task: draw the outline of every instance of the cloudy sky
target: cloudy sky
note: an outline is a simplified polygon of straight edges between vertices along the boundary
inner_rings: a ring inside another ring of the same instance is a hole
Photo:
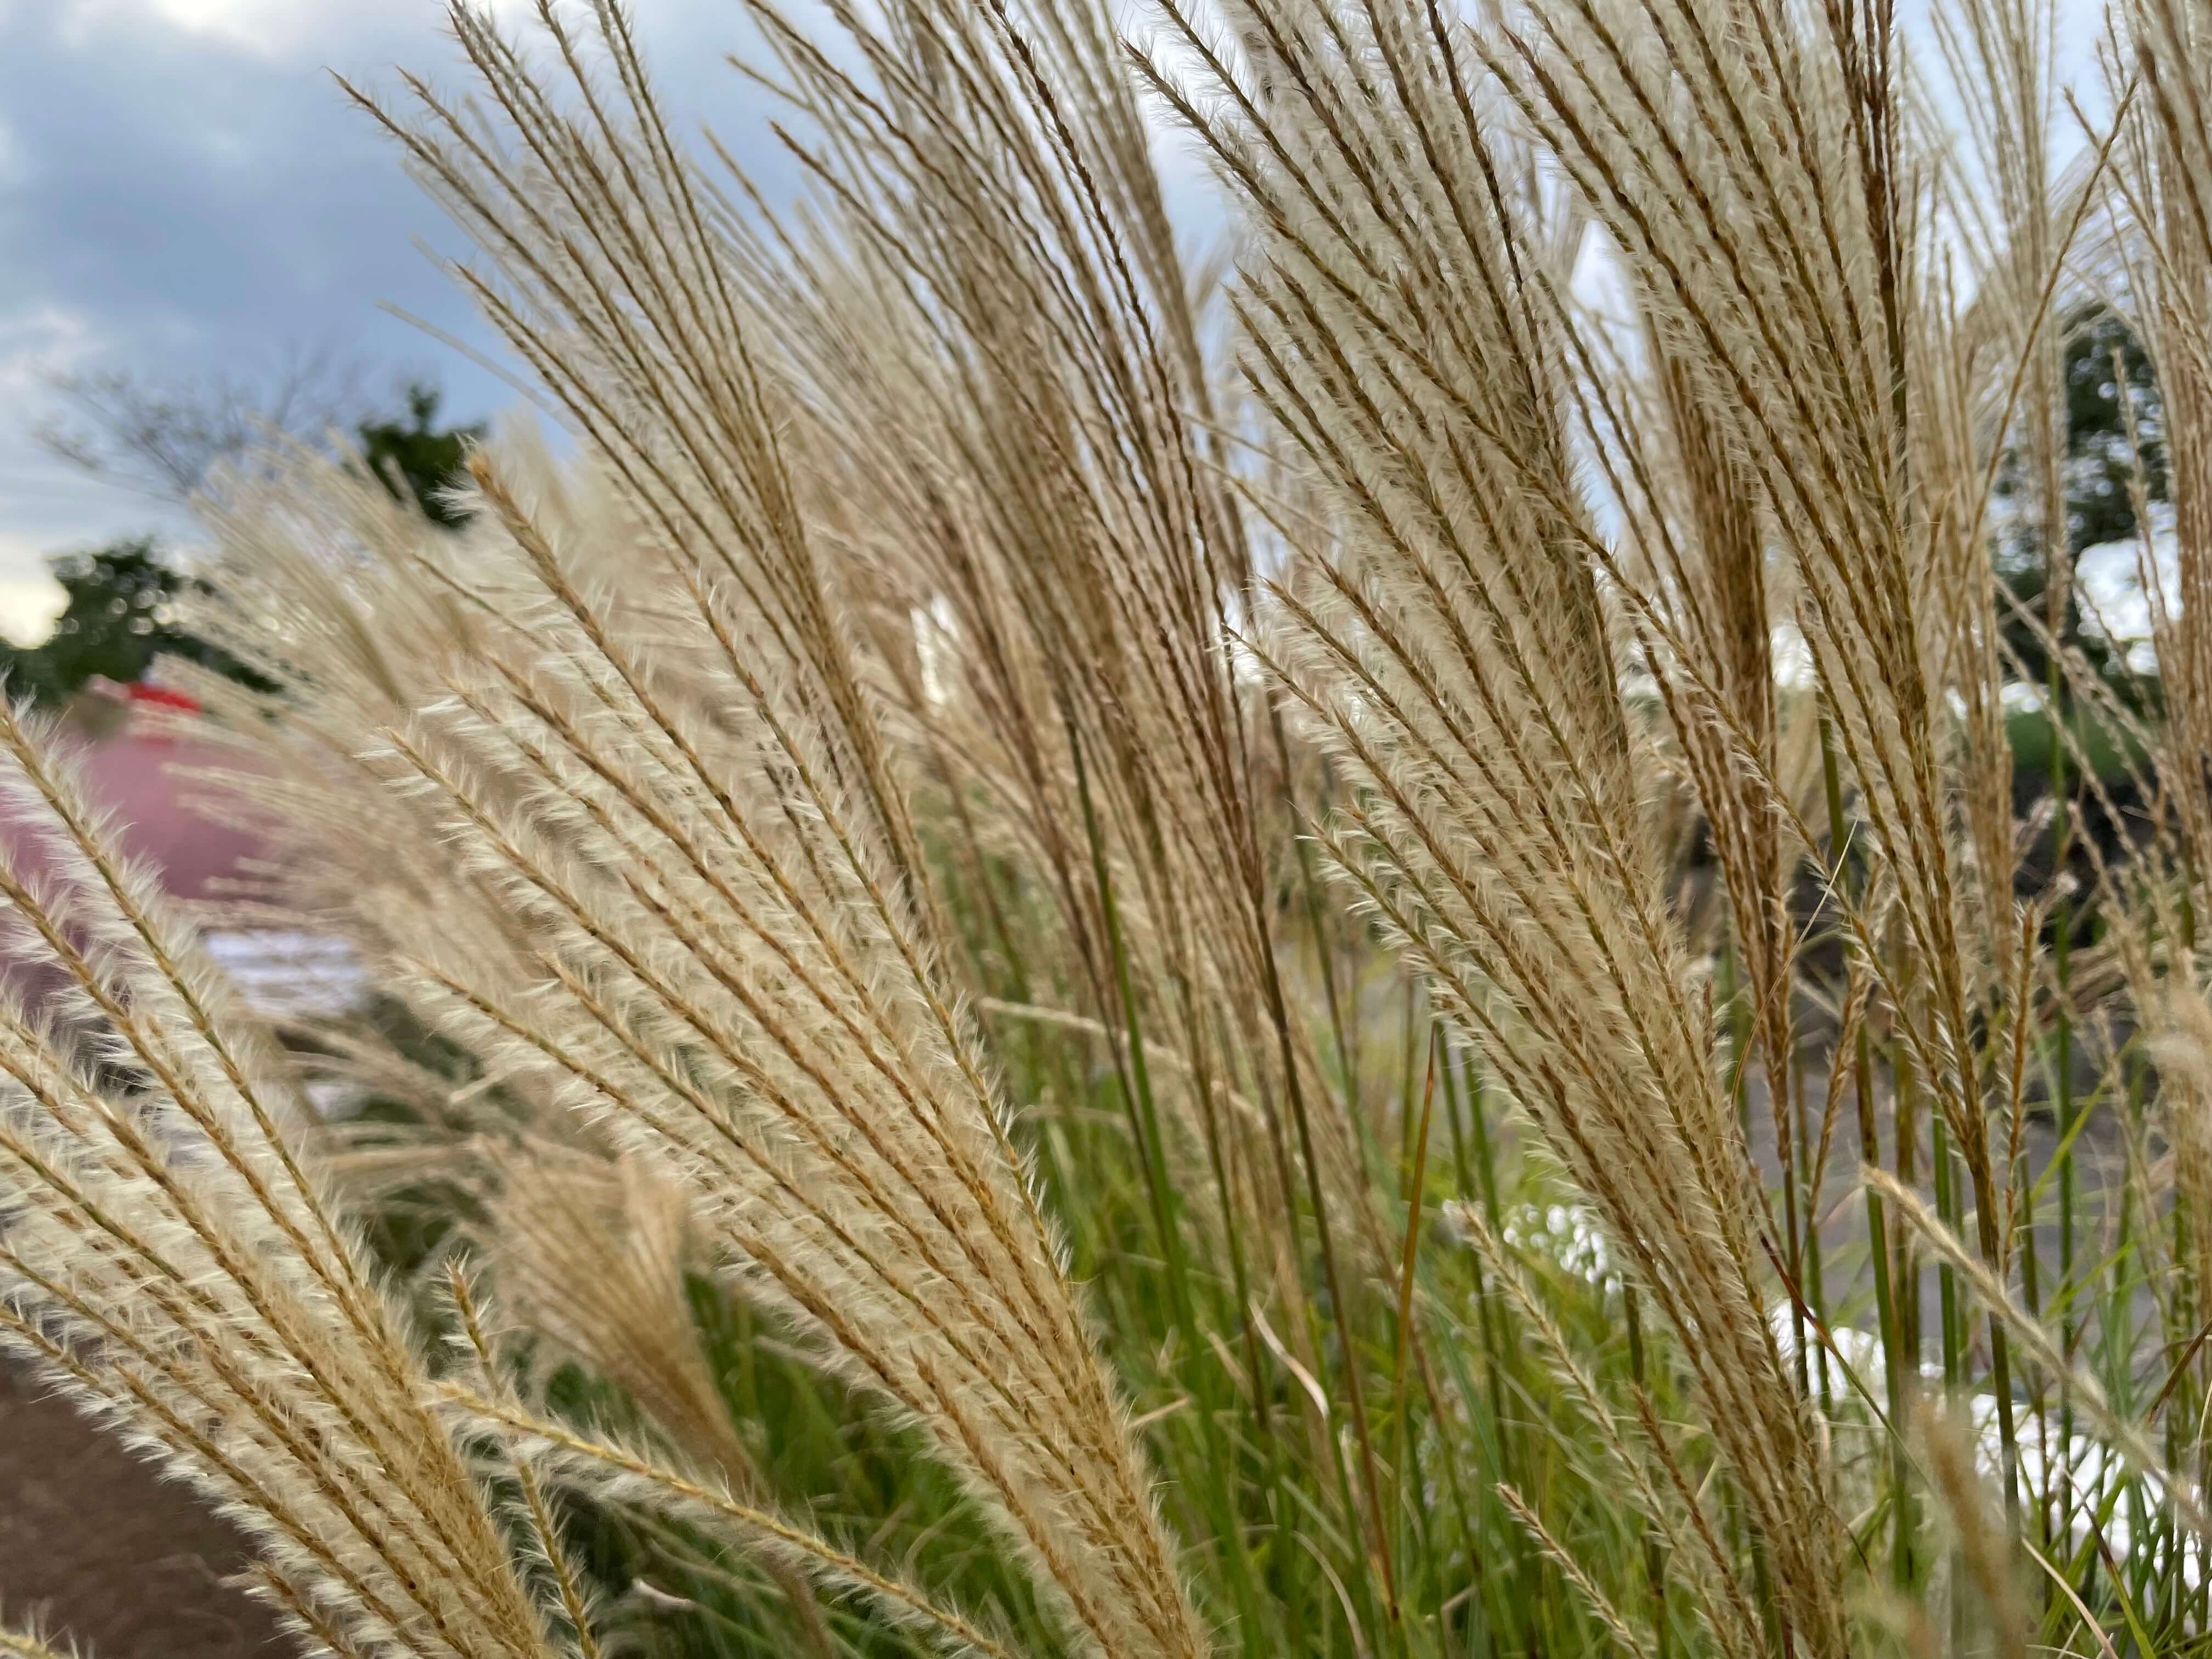
[[[363,365],[365,383],[380,392],[412,373],[437,380],[455,416],[478,416],[516,400],[499,380],[380,307],[393,304],[488,348],[489,343],[417,244],[457,245],[364,118],[346,106],[328,71],[389,89],[398,64],[452,86],[463,79],[438,0],[0,0],[0,630],[34,632],[52,585],[42,574],[46,554],[163,523],[155,503],[77,476],[32,442],[31,428],[53,408],[52,374],[125,369],[157,381],[185,383],[214,372],[265,380],[289,357],[321,349]],[[744,41],[730,0],[636,0],[641,28],[672,100],[690,117],[705,117],[741,153],[759,144],[762,113],[720,55]]]
[[[489,340],[417,243],[459,251],[453,234],[399,169],[391,149],[343,99],[329,71],[390,91],[399,64],[453,87],[465,78],[441,26],[443,0],[0,0],[0,631],[36,635],[58,591],[42,572],[46,554],[164,524],[158,505],[76,475],[33,442],[32,428],[55,408],[53,374],[125,370],[158,384],[189,384],[216,373],[266,381],[289,359],[319,350],[362,365],[365,383],[383,392],[415,375],[442,384],[451,416],[474,419],[517,401],[500,380],[380,308],[393,305],[490,350]],[[776,173],[758,97],[723,59],[748,41],[735,0],[632,0],[651,61],[680,123],[708,120],[732,149]],[[2060,0],[2062,73],[2089,80],[2094,0]],[[1907,35],[1923,34],[1926,0],[1905,0]],[[526,12],[531,0],[493,0],[504,11]]]

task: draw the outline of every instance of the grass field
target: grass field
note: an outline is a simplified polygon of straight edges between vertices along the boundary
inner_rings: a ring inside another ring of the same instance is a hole
[[[0,1342],[223,1508],[252,1542],[252,1588],[312,1652],[353,1656],[1520,1655],[2183,1654],[2212,1644],[2205,1485],[2212,1378],[2212,1014],[2197,940],[2212,844],[2212,12],[2127,0],[2100,64],[2057,64],[2047,5],[1948,0],[1907,37],[1887,0],[1540,0],[1536,5],[904,0],[790,19],[761,0],[752,77],[810,193],[775,203],[722,144],[672,135],[628,14],[608,3],[453,13],[471,87],[360,103],[478,251],[456,269],[575,442],[507,427],[473,453],[448,530],[334,455],[280,447],[223,480],[198,509],[217,548],[193,626],[276,685],[193,681],[235,766],[224,799],[269,853],[198,920],[345,944],[365,990],[344,1013],[259,1013],[116,838],[35,721],[0,719],[13,806],[46,825],[46,858],[0,860],[15,942],[72,988],[51,1010],[0,1012]],[[2138,641],[2108,641],[2075,602],[2077,343],[2115,317],[2156,371],[2140,388],[2118,361],[2100,453],[2141,524],[2172,522]],[[1171,149],[1207,160],[1214,258],[1161,164]]]

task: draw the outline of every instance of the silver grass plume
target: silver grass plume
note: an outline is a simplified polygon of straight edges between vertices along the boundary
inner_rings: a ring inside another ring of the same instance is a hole
[[[39,1012],[23,1006],[20,977],[0,1012],[0,1343],[142,1450],[188,1479],[246,1531],[257,1554],[249,1577],[312,1653],[454,1659],[541,1659],[566,1651],[517,1574],[488,1501],[429,1397],[432,1375],[298,1144],[307,1115],[295,1075],[147,872],[125,860],[66,761],[13,710],[0,711],[9,821],[35,827],[0,864],[15,969],[43,969]]]
[[[1611,562],[1575,474],[1568,388],[1584,373],[1564,294],[1580,243],[1576,211],[1547,197],[1525,151],[1498,133],[1480,41],[1434,7],[1328,9],[1260,0],[1229,10],[1259,68],[1248,76],[1176,4],[1159,7],[1170,38],[1199,66],[1182,79],[1155,64],[1146,72],[1202,137],[1259,229],[1240,301],[1255,389],[1329,488],[1334,533],[1273,585],[1261,648],[1354,786],[1354,799],[1319,830],[1343,879],[1421,969],[1597,1205],[1682,1340],[1723,1450],[1769,1550],[1784,1616],[1798,1640],[1823,1656],[1844,1653],[1843,1541],[1811,1424],[1766,1325],[1749,1164],[1691,961],[1644,830],[1636,772],[1648,740],[1631,715],[1601,586]]]
[[[1210,1199],[1200,1217],[1243,1293],[1305,1306],[1300,1266],[1310,1236],[1337,1316],[1384,1259],[1352,1124],[1334,1107],[1286,994],[1273,907],[1289,742],[1237,672],[1232,635],[1255,557],[1224,462],[1199,309],[1158,202],[1158,178],[1104,9],[1085,4],[990,8],[911,0],[876,21],[836,13],[871,74],[860,82],[767,7],[757,11],[782,71],[779,89],[822,131],[785,138],[841,211],[811,240],[756,228],[746,261],[761,314],[775,318],[817,465],[830,468],[821,514],[841,550],[901,599],[896,626],[928,617],[938,684],[901,674],[905,725],[965,817],[1018,845],[1059,906],[1081,985],[1101,1013],[1126,1084],[1170,1045],[1190,1088],[1176,1091],[1175,1201]],[[1328,1374],[1358,1425],[1365,1409],[1357,1370],[1322,1364],[1304,1316],[1287,1322],[1304,1361]],[[1231,1099],[1257,1106],[1259,1134],[1223,1109]]]
[[[686,1288],[686,1274],[699,1255],[688,1196],[678,1182],[634,1158],[611,1162],[600,1153],[533,1137],[488,1152],[495,1186],[479,1246],[510,1317],[623,1389],[658,1429],[695,1464],[718,1471],[732,1490],[762,1507],[756,1461],[734,1425],[702,1345]],[[769,1568],[810,1653],[831,1659],[836,1650],[805,1572],[772,1557]]]
[[[72,1644],[64,1648],[54,1647],[35,1621],[30,1624],[13,1626],[0,1626],[0,1655],[9,1656],[9,1659],[82,1659],[82,1651]]]
[[[1206,1650],[1137,1447],[1006,1126],[975,1035],[950,993],[902,782],[838,611],[838,592],[796,507],[783,428],[690,169],[674,152],[619,11],[595,5],[590,48],[547,6],[538,21],[575,88],[573,109],[556,106],[512,43],[469,7],[452,19],[505,131],[416,84],[418,117],[387,122],[417,170],[492,262],[461,276],[549,386],[617,482],[675,604],[626,626],[509,485],[479,460],[477,487],[540,593],[521,619],[528,641],[454,675],[449,700],[394,725],[385,752],[445,817],[454,855],[499,885],[530,927],[533,985],[484,986],[428,943],[415,974],[475,1048],[538,1058],[568,1074],[570,1099],[610,1136],[684,1172],[706,1234],[740,1267],[748,1291],[811,1338],[822,1363],[898,1407],[1006,1529],[1078,1638],[1107,1655],[1192,1655]],[[672,694],[666,639],[712,665],[715,696],[694,702]]]

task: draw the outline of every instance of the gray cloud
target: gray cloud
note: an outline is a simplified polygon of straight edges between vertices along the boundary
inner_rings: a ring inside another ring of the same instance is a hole
[[[343,99],[327,68],[388,90],[395,62],[455,85],[463,75],[433,0],[0,0],[0,629],[46,551],[162,520],[152,505],[80,480],[29,442],[29,428],[47,404],[40,376],[54,369],[123,369],[167,380],[222,369],[249,376],[272,371],[288,351],[321,345],[365,361],[375,382],[426,370],[445,385],[454,415],[478,416],[516,400],[497,379],[379,309],[388,301],[489,350],[491,340],[416,243],[458,252],[454,234],[401,171],[391,148]],[[720,52],[742,46],[736,6],[699,0],[644,0],[640,26],[680,119],[708,118],[739,151],[757,150],[762,133],[755,96],[720,62]]]

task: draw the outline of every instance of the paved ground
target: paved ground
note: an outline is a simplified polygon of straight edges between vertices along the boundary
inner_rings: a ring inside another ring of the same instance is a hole
[[[12,1616],[44,1607],[55,1630],[83,1644],[93,1659],[270,1659],[289,1650],[270,1618],[248,1596],[223,1584],[243,1559],[239,1540],[185,1489],[168,1482],[82,1422],[71,1408],[0,1370],[0,1601]]]

